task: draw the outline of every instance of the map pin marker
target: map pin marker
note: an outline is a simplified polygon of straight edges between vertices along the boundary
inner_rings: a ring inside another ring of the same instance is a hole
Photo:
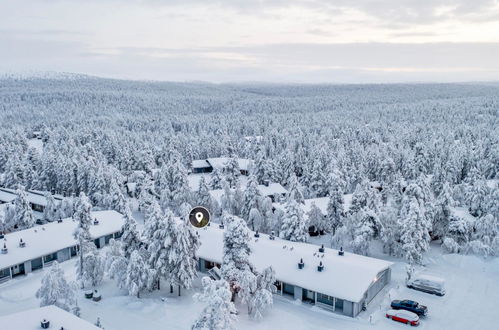
[[[203,221],[203,217],[204,217],[202,212],[197,212],[195,215],[195,217],[199,224],[200,222],[201,224],[202,219]]]

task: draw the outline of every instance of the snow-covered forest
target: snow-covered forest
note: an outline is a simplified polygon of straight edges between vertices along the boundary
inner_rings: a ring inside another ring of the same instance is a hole
[[[403,256],[418,264],[431,239],[440,239],[448,251],[492,255],[498,254],[499,189],[497,183],[499,163],[498,121],[499,87],[492,85],[450,84],[384,85],[281,85],[130,82],[77,76],[38,78],[3,78],[0,82],[0,160],[1,184],[5,187],[48,191],[70,197],[85,192],[95,208],[111,208],[124,213],[127,207],[125,183],[131,174],[144,171],[135,193],[143,209],[156,199],[163,210],[179,215],[190,205],[211,203],[205,189],[221,188],[224,182],[234,187],[230,169],[224,173],[216,173],[195,192],[188,188],[188,170],[192,160],[222,156],[254,159],[249,182],[269,180],[280,183],[290,191],[290,198],[299,203],[305,198],[330,197],[325,221],[318,213],[306,217],[288,200],[285,212],[269,213],[269,204],[244,187],[225,197],[220,209],[242,217],[255,229],[269,232],[273,230],[289,239],[307,240],[307,221],[320,222],[320,229],[332,235],[337,245],[348,245],[357,253],[368,254],[371,240],[382,240],[386,253]],[[8,209],[0,217],[5,231],[27,226],[22,206],[16,204],[16,210]],[[30,146],[29,139],[39,133],[43,144],[42,152]],[[346,211],[342,209],[343,194],[353,194],[351,208]]]
[[[186,219],[191,207],[199,205],[209,208],[215,221],[226,226],[220,279],[202,278],[202,293],[195,293],[195,299],[206,304],[192,328],[234,328],[236,311],[243,305],[251,319],[262,319],[273,302],[275,274],[271,266],[258,273],[250,261],[250,229],[291,241],[308,242],[312,233],[321,234],[320,243],[368,256],[376,249],[387,257],[406,260],[408,278],[422,265],[432,243],[440,245],[445,253],[473,254],[483,259],[499,255],[499,139],[498,130],[499,86],[482,84],[346,85],[289,85],[134,82],[68,75],[55,77],[21,78],[8,77],[0,79],[0,187],[14,189],[16,198],[10,203],[0,205],[0,232],[8,233],[36,226],[36,221],[51,221],[71,217],[77,223],[74,235],[80,252],[75,263],[76,283],[66,283],[64,272],[56,263],[46,273],[36,294],[42,306],[53,304],[79,315],[75,291],[99,287],[106,278],[114,281],[119,289],[140,299],[142,293],[159,291],[165,283],[171,293],[192,289],[197,278],[197,252],[200,247],[199,237]],[[111,241],[103,254],[92,243],[89,230],[93,222],[91,210],[114,209],[125,216],[122,239]],[[192,174],[191,161],[226,156],[224,167],[205,174]],[[277,200],[262,195],[258,187],[268,181],[284,186],[288,193]],[[30,190],[42,191],[47,204],[42,214],[34,215],[28,196]],[[238,159],[251,159],[247,176],[240,173]],[[217,189],[222,192],[219,201],[210,193]],[[318,207],[325,198],[328,207]]]

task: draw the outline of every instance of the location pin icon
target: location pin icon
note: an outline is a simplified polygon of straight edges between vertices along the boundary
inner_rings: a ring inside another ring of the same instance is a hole
[[[195,215],[195,217],[199,224],[200,222],[201,224],[202,219],[203,221],[203,217],[204,217],[202,212],[197,212]]]

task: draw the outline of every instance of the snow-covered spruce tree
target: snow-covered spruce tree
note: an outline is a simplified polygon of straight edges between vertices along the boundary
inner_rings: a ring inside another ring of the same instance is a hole
[[[197,258],[196,254],[200,244],[199,239],[195,232],[190,225],[185,222],[174,219],[173,233],[171,235],[172,243],[171,247],[172,249],[168,255],[168,262],[170,266],[170,270],[169,279],[171,284],[178,286],[178,295],[180,296],[181,292],[181,288],[188,289],[192,287],[192,284],[197,274]]]
[[[68,283],[65,278],[63,269],[61,269],[57,261],[55,261],[45,273],[41,281],[41,287],[36,291],[36,296],[40,301],[40,307],[51,305],[54,305],[69,312],[76,306],[76,299],[73,286]]]
[[[203,277],[202,281],[203,287],[203,293],[194,294],[195,299],[205,303],[208,305],[202,311],[200,316],[196,319],[191,328],[193,330],[218,329],[222,329],[231,330],[235,329],[235,323],[237,320],[237,311],[234,304],[231,300],[232,294],[229,283],[227,281],[223,280],[214,281],[208,277]]]
[[[82,287],[95,287],[99,285],[102,281],[104,274],[104,262],[97,249],[95,245],[91,241],[83,244],[84,248],[80,252],[83,256],[83,264],[77,263],[77,278],[80,283]],[[83,265],[83,269],[79,269],[81,265]]]
[[[400,239],[406,258],[410,264],[422,264],[423,255],[429,248],[430,237],[429,232],[431,228],[431,223],[425,218],[423,210],[415,197],[411,197],[404,200],[401,213],[399,219],[401,223],[401,235]]]
[[[263,201],[261,207],[261,223],[259,227],[257,229],[262,232],[269,233],[273,224],[274,220],[273,208],[272,199],[268,196],[263,199]]]
[[[47,203],[44,209],[43,216],[45,221],[47,221],[51,222],[56,220],[57,216],[57,207],[54,196],[49,192],[44,193],[45,200],[46,198]]]
[[[263,220],[262,216],[260,212],[257,208],[252,208],[249,213],[248,219],[247,221],[248,225],[253,229],[251,230],[257,230],[261,231],[264,227]]]
[[[139,233],[137,229],[137,224],[135,220],[132,216],[128,208],[124,215],[125,223],[124,221],[123,232],[121,239],[123,252],[123,256],[127,259],[129,259],[133,251],[139,250],[140,246],[142,245],[142,241]]]
[[[235,188],[239,183],[240,170],[239,166],[238,161],[236,158],[232,157],[227,160],[227,161],[224,165],[222,172],[224,176],[225,181],[229,184],[230,188]]]
[[[297,202],[297,203],[304,204],[303,189],[299,182],[295,174],[291,174],[288,190],[288,201],[293,200]]]
[[[121,289],[125,278],[128,260],[123,256],[123,252],[122,245],[121,241],[111,239],[105,253],[104,260],[104,269],[110,279],[116,280],[117,284]]]
[[[155,273],[153,282],[158,290],[160,288],[160,280],[163,278],[167,278],[172,269],[172,265],[169,259],[173,249],[173,235],[175,235],[175,220],[172,212],[168,210],[163,214],[156,203],[153,203],[151,210],[148,214],[149,222],[144,233],[144,238],[148,244],[147,249],[149,253],[149,258],[147,261],[149,268],[154,270]]]
[[[3,212],[1,211],[0,211],[3,215],[3,227],[2,231],[5,232],[9,232],[14,230],[16,225],[15,220],[16,222],[15,215],[15,206],[9,203],[5,203],[3,208]]]
[[[218,168],[214,168],[211,174],[210,173],[209,187],[213,190],[218,189],[222,189],[222,184],[223,176],[221,172]]]
[[[241,217],[247,221],[249,220],[250,210],[255,209],[260,210],[261,201],[262,197],[258,188],[258,184],[257,180],[255,176],[250,176],[247,183],[246,188],[243,193],[243,203],[241,209]],[[254,230],[256,224],[248,222],[248,225]]]
[[[222,212],[234,213],[234,205],[233,194],[232,190],[231,190],[228,182],[224,180],[223,179],[221,183],[223,192],[221,198],[221,208]]]
[[[307,216],[309,224],[310,227],[314,227],[316,231],[328,231],[329,229],[329,222],[320,209],[316,206],[315,202],[312,202],[310,209],[306,216]]]
[[[204,176],[202,176],[200,181],[198,190],[196,196],[197,205],[207,207],[205,208],[212,209],[212,200],[211,196],[209,192],[209,188],[207,184]]]
[[[433,237],[443,237],[447,233],[448,229],[449,222],[451,217],[451,208],[454,204],[454,201],[452,197],[452,193],[450,187],[448,183],[443,183],[440,194],[436,200],[435,209],[435,215],[433,225]]]
[[[83,289],[85,283],[84,278],[86,253],[91,253],[95,247],[90,232],[90,228],[93,221],[91,213],[92,206],[88,198],[82,191],[75,203],[75,211],[73,215],[73,220],[78,224],[73,234],[78,243],[79,249],[79,259],[76,265],[77,269],[77,277]]]
[[[368,255],[370,243],[374,238],[378,237],[381,230],[381,225],[378,218],[377,214],[372,210],[366,207],[357,212],[351,215],[348,223],[351,230],[353,236],[352,238],[351,245],[354,252],[355,253],[364,255]]]
[[[123,193],[115,179],[113,179],[109,188],[109,192],[106,198],[105,205],[110,209],[114,210],[123,214],[126,210],[127,206],[127,201]]]
[[[305,242],[307,241],[309,236],[308,231],[308,219],[305,219],[303,211],[301,205],[293,199],[291,199],[286,203],[284,217],[281,226],[279,237],[285,239],[292,241]]]
[[[466,202],[469,207],[468,207],[470,214],[476,217],[481,217],[486,213],[487,209],[487,204],[486,200],[489,193],[489,189],[487,185],[485,180],[480,179],[475,181],[473,185],[468,188],[466,196]]]
[[[233,302],[237,295],[243,303],[247,303],[250,296],[256,287],[256,278],[253,266],[250,262],[249,258],[251,251],[249,246],[250,236],[250,232],[244,220],[238,217],[225,213],[223,217],[223,221],[226,226],[223,237],[223,257],[221,270],[222,276],[229,284],[233,295]]]
[[[276,288],[274,284],[276,281],[275,272],[271,266],[269,266],[262,271],[262,273],[257,276],[257,283],[255,292],[253,292],[249,300],[248,305],[248,311],[250,316],[255,319],[262,319],[265,313],[273,304],[273,295],[276,291]]]
[[[71,197],[67,198],[66,196],[60,203],[58,206],[57,211],[56,218],[58,219],[62,219],[70,217],[72,217],[74,213],[75,209],[75,199]]]
[[[19,187],[16,191],[17,198],[14,201],[14,205],[15,213],[13,222],[19,230],[31,228],[35,225],[35,219],[27,197],[27,195],[23,187]]]
[[[132,252],[127,268],[124,285],[130,295],[137,296],[137,298],[140,298],[140,292],[144,290],[148,287],[150,279],[149,278],[149,270],[146,263],[138,250]]]
[[[343,194],[339,186],[333,186],[329,193],[329,198],[327,208],[327,224],[326,229],[331,230],[334,235],[336,229],[343,225],[344,214],[343,199]]]

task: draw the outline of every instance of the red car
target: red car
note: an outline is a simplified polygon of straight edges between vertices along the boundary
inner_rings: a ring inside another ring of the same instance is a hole
[[[405,310],[395,310],[391,309],[386,312],[386,316],[387,318],[391,318],[392,320],[407,324],[410,324],[411,326],[415,326],[419,325],[419,316],[416,314],[412,312]]]

